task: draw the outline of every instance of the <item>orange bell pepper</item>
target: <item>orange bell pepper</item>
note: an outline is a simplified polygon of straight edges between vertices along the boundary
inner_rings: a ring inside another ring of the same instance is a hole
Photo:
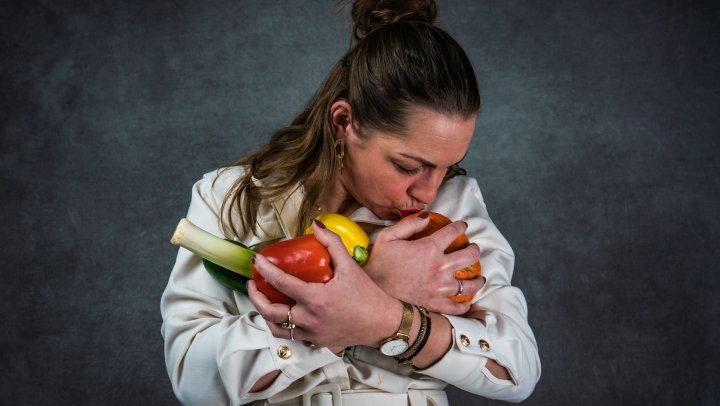
[[[410,237],[409,240],[416,240],[430,235],[446,225],[451,224],[452,221],[442,214],[435,212],[428,212],[430,221],[426,228]],[[467,280],[477,278],[481,272],[481,267],[479,261],[475,263],[459,270],[455,271],[454,275],[456,280]],[[447,254],[463,249],[469,245],[469,238],[464,234],[457,237],[444,252]],[[460,296],[450,296],[449,298],[454,301],[460,303],[472,300],[472,295],[462,295]],[[423,212],[417,212],[404,217],[401,220],[414,217],[418,217]]]

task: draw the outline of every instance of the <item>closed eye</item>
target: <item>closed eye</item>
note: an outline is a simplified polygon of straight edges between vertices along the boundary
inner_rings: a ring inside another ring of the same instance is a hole
[[[394,166],[397,171],[405,175],[410,176],[415,175],[421,169],[419,168],[408,168],[395,163]]]

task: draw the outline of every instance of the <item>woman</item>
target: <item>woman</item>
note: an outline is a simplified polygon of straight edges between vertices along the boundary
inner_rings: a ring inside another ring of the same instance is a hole
[[[334,277],[326,284],[308,284],[283,272],[258,253],[253,259],[257,270],[280,291],[297,300],[294,306],[272,303],[249,281],[247,296],[222,287],[205,272],[198,257],[181,248],[161,303],[167,368],[176,394],[184,404],[324,404],[365,405],[448,404],[444,389],[447,383],[477,395],[518,402],[529,396],[540,376],[540,363],[522,292],[510,285],[514,260],[513,251],[488,217],[478,185],[457,166],[468,150],[480,104],[473,70],[463,50],[445,31],[433,25],[437,10],[433,1],[355,1],[352,10],[356,43],[336,65],[304,111],[289,126],[276,132],[266,146],[231,166],[206,175],[195,186],[187,218],[211,232],[251,244],[301,232],[311,223],[317,239],[329,249],[334,265]],[[350,216],[368,232],[373,243],[369,262],[361,269],[348,255],[339,238],[313,219],[319,214],[332,212]],[[436,211],[457,220],[429,237],[410,242],[406,239],[427,225],[426,215],[396,223],[402,215],[419,210]],[[461,282],[454,280],[454,271],[480,260],[483,278]],[[474,244],[446,256],[443,251],[459,235],[465,233]],[[454,303],[448,296],[474,294],[472,303]]]

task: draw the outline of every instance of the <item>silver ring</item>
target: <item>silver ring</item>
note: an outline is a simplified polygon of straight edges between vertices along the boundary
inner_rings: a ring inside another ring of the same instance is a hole
[[[289,329],[290,337],[291,341],[295,341],[293,335],[293,329]]]
[[[456,292],[455,296],[461,296],[463,293],[464,289],[463,282],[462,280],[458,280],[458,285],[459,283],[457,294]]]

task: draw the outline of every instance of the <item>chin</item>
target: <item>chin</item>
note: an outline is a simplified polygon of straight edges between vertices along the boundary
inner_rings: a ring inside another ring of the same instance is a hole
[[[383,208],[379,208],[371,210],[375,215],[381,219],[386,220],[398,220],[402,217],[399,211],[395,209]]]

